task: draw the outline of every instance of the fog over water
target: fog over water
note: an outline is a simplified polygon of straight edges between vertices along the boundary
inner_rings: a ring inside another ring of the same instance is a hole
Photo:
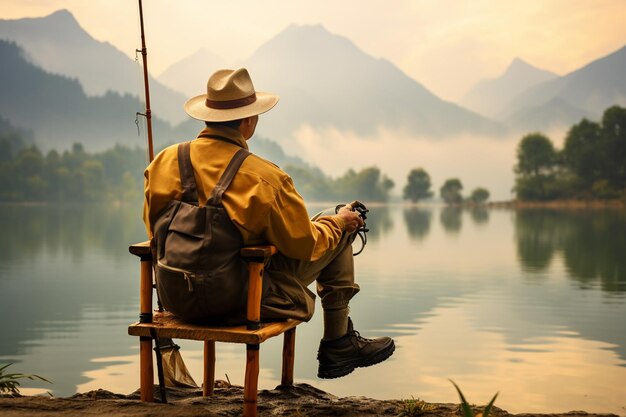
[[[492,201],[510,199],[514,180],[515,151],[519,138],[492,139],[466,136],[447,139],[439,139],[417,138],[408,133],[387,128],[381,128],[370,137],[365,139],[349,132],[342,132],[336,129],[317,129],[305,124],[294,134],[295,138],[293,146],[285,145],[286,152],[296,154],[307,161],[319,166],[324,172],[333,177],[341,176],[350,168],[357,170],[375,165],[396,183],[392,193],[400,196],[408,174],[412,168],[422,167],[430,174],[433,194],[438,195],[438,188],[449,178],[459,178],[464,186],[464,192],[467,196],[475,187],[484,187],[490,191]]]

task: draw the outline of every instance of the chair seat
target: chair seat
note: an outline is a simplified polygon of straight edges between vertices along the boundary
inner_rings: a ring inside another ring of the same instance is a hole
[[[159,337],[164,338],[186,339],[223,342],[253,344],[259,344],[272,337],[277,336],[299,325],[301,321],[290,319],[285,321],[277,322],[262,323],[260,329],[256,330],[247,330],[245,326],[225,327],[216,326],[196,325],[188,323],[167,312],[154,313],[152,323],[142,323],[138,322],[130,325],[128,328],[128,335],[137,336],[151,337],[151,329],[154,329]]]

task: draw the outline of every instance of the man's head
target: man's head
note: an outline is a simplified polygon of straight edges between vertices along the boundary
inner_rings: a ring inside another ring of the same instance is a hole
[[[277,95],[269,93],[255,91],[252,81],[246,68],[235,70],[218,70],[210,77],[207,83],[207,93],[189,99],[184,106],[185,111],[193,118],[207,122],[225,122],[249,118],[266,112],[275,106],[279,99]]]

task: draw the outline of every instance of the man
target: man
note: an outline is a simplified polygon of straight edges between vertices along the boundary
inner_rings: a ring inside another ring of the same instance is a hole
[[[230,219],[239,231],[245,245],[272,243],[280,252],[272,258],[264,276],[267,286],[262,297],[261,318],[265,320],[291,318],[307,321],[313,316],[315,295],[306,287],[315,280],[324,312],[324,333],[318,352],[319,367],[318,376],[322,378],[337,378],[348,374],[358,367],[370,366],[388,358],[395,349],[393,340],[387,337],[372,339],[362,338],[353,328],[348,315],[348,302],[360,289],[354,281],[354,269],[351,243],[363,221],[350,205],[346,205],[331,215],[322,215],[310,220],[303,200],[296,191],[290,177],[275,165],[255,155],[250,155],[243,163],[223,196],[222,203]],[[233,70],[219,70],[210,77],[207,84],[207,93],[192,98],[185,103],[185,111],[192,117],[205,122],[206,127],[190,145],[190,154],[201,204],[205,202],[234,154],[241,148],[248,149],[247,142],[254,134],[259,116],[275,106],[279,98],[273,94],[256,91],[246,69]],[[182,194],[176,145],[162,151],[145,171],[145,192],[144,221],[151,239],[158,214],[173,200],[180,199]]]

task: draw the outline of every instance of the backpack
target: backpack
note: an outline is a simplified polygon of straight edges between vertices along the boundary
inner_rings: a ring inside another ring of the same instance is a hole
[[[190,156],[190,141],[178,145],[178,159],[182,190],[182,200],[173,200],[159,215],[154,226],[153,247],[157,294],[164,308],[185,321],[200,323],[205,322],[232,322],[233,318],[240,317],[245,310],[246,294],[248,282],[246,264],[240,256],[243,240],[240,233],[228,216],[222,204],[222,197],[242,163],[251,153],[242,148],[233,157],[203,207],[199,205],[197,188]]]

